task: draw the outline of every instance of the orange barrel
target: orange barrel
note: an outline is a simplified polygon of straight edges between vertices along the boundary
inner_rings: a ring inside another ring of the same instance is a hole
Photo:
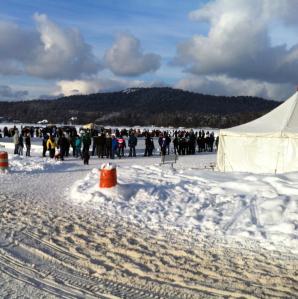
[[[7,170],[8,168],[8,153],[4,151],[0,151],[0,170]]]
[[[100,182],[99,187],[102,188],[109,188],[114,187],[117,183],[117,173],[116,168],[109,169],[109,168],[102,167],[100,170]]]

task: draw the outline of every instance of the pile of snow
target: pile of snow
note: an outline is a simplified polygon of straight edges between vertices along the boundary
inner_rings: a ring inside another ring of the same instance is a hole
[[[39,172],[53,170],[57,167],[56,166],[61,164],[61,162],[53,159],[48,158],[34,157],[30,157],[14,155],[9,155],[9,172],[13,173],[16,172]]]
[[[109,163],[103,163],[100,168],[101,170],[106,169],[104,170],[109,170],[116,169],[116,165],[108,162]]]
[[[298,248],[298,173],[279,176],[251,175],[247,174],[230,174],[190,169],[182,169],[178,171],[152,166],[133,165],[118,167],[118,185],[113,189],[99,189],[99,169],[94,169],[82,180],[76,182],[70,190],[69,197],[76,203],[92,209],[97,209],[104,213],[124,217],[129,221],[134,222],[151,229],[170,229],[186,231],[190,233],[242,238],[251,238],[263,241],[267,244],[290,247],[293,249]]]
[[[8,152],[9,171],[10,173],[29,172],[31,173],[47,171],[54,171],[57,165],[61,165],[61,161],[57,161],[54,159],[46,158],[41,156],[42,150],[42,145],[32,144],[31,151],[31,157],[25,157],[26,147],[24,147],[23,151],[24,155],[21,156],[13,154],[14,148],[14,144],[10,142],[0,144],[0,150]]]

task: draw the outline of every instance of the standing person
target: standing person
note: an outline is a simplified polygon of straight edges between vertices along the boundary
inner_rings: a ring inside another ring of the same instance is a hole
[[[18,130],[15,130],[14,133],[13,137],[13,141],[15,146],[14,150],[14,154],[19,154],[19,148],[18,150],[19,142],[19,134]]]
[[[210,145],[210,138],[209,131],[206,132],[205,143],[205,152],[208,151],[209,153],[210,149],[209,147]]]
[[[106,154],[107,158],[112,158],[112,138],[109,133],[106,133],[106,144],[105,142]]]
[[[162,156],[166,155],[167,148],[168,144],[166,136],[161,137],[163,138],[159,138],[159,142],[161,153]]]
[[[145,138],[145,149],[144,156],[149,156],[150,141],[150,137],[148,133],[146,131]]]
[[[118,145],[118,149],[117,154],[119,158],[124,157],[124,148],[126,148],[126,143],[124,138],[120,135],[120,136],[117,140]]]
[[[175,136],[173,140],[174,150],[175,155],[178,154],[178,151],[179,141],[176,133]]]
[[[166,149],[168,156],[170,153],[170,148],[171,138],[168,133],[165,134],[166,142]]]
[[[77,135],[76,134],[75,143],[75,156],[78,157],[80,156],[82,159],[81,146],[81,138]]]
[[[27,133],[25,138],[26,152],[26,156],[30,157],[28,156],[30,156],[31,144],[31,138],[29,133]]]
[[[154,138],[150,137],[149,149],[148,156],[152,156],[154,148],[155,148],[153,139]]]
[[[55,141],[55,139],[52,134],[47,141],[47,149],[49,150],[49,154],[50,158],[54,158],[55,157],[55,153],[57,145]]]
[[[163,139],[164,137],[162,133],[159,134],[158,142],[160,149],[160,155],[162,155],[162,149]]]
[[[191,129],[189,136],[189,154],[193,154],[191,155],[195,154],[196,142],[196,137],[193,130]]]
[[[204,148],[204,138],[202,134],[202,132],[200,129],[199,134],[199,135],[197,139],[198,149],[199,152],[203,152]]]
[[[91,144],[91,137],[89,131],[82,136],[82,141],[83,147],[82,152],[82,156],[84,164],[84,165],[88,165],[89,163],[90,156],[89,151]]]
[[[61,138],[60,136],[57,143],[60,150],[60,158],[63,162],[64,159],[65,154],[66,155],[68,145],[68,141],[66,137],[65,138],[65,134],[62,134]]]
[[[136,152],[135,148],[137,144],[137,138],[134,133],[135,132],[131,132],[131,133],[128,140],[129,152],[129,157],[136,157]]]
[[[152,156],[152,154],[154,147],[154,143],[152,138],[151,138],[149,133],[147,131],[145,139],[145,149],[144,156]]]
[[[106,153],[105,147],[106,145],[106,138],[104,133],[102,132],[98,138],[97,141],[97,154],[99,158],[103,158]]]
[[[92,137],[93,142],[92,143],[92,156],[94,156],[96,152],[97,143],[96,140],[98,136],[97,132],[95,130]]]
[[[88,152],[89,154],[89,150],[91,145],[91,137],[89,132],[85,133],[82,137],[83,151],[84,152]]]
[[[4,138],[6,137],[10,137],[10,135],[7,127],[5,126],[3,130]]]
[[[117,139],[114,134],[113,136],[112,134],[112,148],[111,155],[111,159],[114,159],[115,155],[115,153],[116,153],[118,149],[118,144]]]
[[[219,135],[218,135],[215,140],[216,151],[217,149],[218,151],[219,141]]]
[[[47,146],[47,142],[49,137],[47,134],[44,134],[43,141],[42,140],[43,151],[43,155],[41,156],[46,157]]]
[[[76,133],[72,131],[71,133],[70,140],[70,144],[72,148],[73,152],[73,157],[76,157],[76,143],[75,145],[76,141],[76,137],[77,135]]]
[[[64,135],[66,139],[67,143],[66,144],[65,156],[67,157],[69,156],[70,144],[70,134],[69,132],[65,132]]]
[[[215,139],[214,136],[214,132],[211,132],[209,138],[209,151],[212,152],[213,152],[214,143]]]
[[[22,134],[21,133],[19,137],[18,150],[18,155],[23,155],[24,142]]]

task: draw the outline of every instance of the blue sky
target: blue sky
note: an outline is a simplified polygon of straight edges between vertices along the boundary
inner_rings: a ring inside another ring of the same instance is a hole
[[[194,0],[143,1],[139,0],[95,0],[73,1],[55,0],[9,0],[0,2],[0,96],[0,100],[14,100],[84,93],[118,90],[136,86],[169,86],[199,92],[222,95],[256,95],[278,100],[283,99],[292,92],[296,83],[298,58],[295,47],[297,43],[297,25],[295,14],[297,5],[289,0],[216,0],[212,1]]]

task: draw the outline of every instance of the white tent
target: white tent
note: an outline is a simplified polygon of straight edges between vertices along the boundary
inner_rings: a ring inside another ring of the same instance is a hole
[[[243,125],[238,126],[228,129],[220,130],[219,141],[219,146],[217,156],[217,169],[220,171],[232,171],[262,173],[281,173],[294,171],[298,171],[298,92],[297,92],[282,104],[267,114],[255,120]]]

